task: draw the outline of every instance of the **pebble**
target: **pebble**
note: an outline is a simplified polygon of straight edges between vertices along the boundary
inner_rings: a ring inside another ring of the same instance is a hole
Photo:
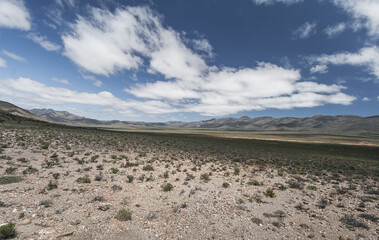
[[[27,219],[22,220],[19,224],[18,222],[18,225],[27,225],[31,223],[32,222],[31,219],[26,218]]]

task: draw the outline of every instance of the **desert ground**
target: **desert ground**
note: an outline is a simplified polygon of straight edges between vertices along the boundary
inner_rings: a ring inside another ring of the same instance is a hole
[[[24,124],[20,122],[9,124],[2,122],[0,126],[0,212],[0,239],[10,238],[19,239],[342,239],[379,239],[379,186],[378,182],[379,164],[379,147],[362,146],[241,139],[218,138],[203,136],[162,133],[117,132],[87,128],[68,127],[51,124]]]

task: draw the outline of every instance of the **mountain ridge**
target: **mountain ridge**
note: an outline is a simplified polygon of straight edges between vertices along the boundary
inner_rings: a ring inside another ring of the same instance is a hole
[[[42,117],[51,121],[73,125],[93,125],[101,127],[128,128],[150,127],[161,128],[176,128],[199,129],[230,130],[259,130],[282,131],[359,131],[368,131],[379,132],[379,115],[364,117],[353,115],[338,115],[334,116],[324,115],[316,115],[304,118],[292,117],[288,117],[276,118],[268,116],[264,117],[251,118],[247,116],[243,116],[239,118],[214,118],[202,121],[184,122],[177,121],[171,122],[140,122],[113,120],[107,121],[88,118],[72,114],[66,111],[57,111],[50,109],[32,109],[30,112],[40,117]]]

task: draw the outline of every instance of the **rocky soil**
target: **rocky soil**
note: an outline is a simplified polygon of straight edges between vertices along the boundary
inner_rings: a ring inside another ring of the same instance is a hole
[[[1,144],[0,163],[0,224],[15,223],[15,239],[342,239],[378,239],[379,193],[378,182],[370,176],[359,178],[350,178],[337,173],[332,174],[323,171],[321,175],[291,173],[284,168],[214,159],[211,150],[197,154],[171,149],[165,141],[155,142],[130,134],[117,135],[107,132],[78,131],[69,129],[15,128],[0,127]]]

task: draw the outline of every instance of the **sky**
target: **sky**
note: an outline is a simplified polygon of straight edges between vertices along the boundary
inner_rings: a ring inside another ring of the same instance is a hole
[[[82,116],[104,120],[159,121],[194,121],[212,118],[249,116],[253,118],[262,116],[285,117],[307,117],[320,114],[331,115],[351,115],[370,116],[379,114],[379,0],[373,0],[182,0],[132,1],[90,0],[0,0],[0,100],[7,101],[27,109],[38,108],[48,108],[67,111]]]

